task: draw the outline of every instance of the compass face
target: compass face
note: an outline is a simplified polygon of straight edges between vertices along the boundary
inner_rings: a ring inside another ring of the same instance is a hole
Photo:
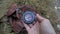
[[[31,21],[32,20],[32,16],[29,14],[28,13],[25,17],[26,22],[27,21]]]
[[[28,24],[32,23],[34,21],[35,17],[34,13],[30,11],[26,11],[23,15],[23,21]]]

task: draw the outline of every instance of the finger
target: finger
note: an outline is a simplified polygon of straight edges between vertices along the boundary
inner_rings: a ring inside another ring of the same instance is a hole
[[[32,28],[36,28],[40,26],[38,22],[38,20],[33,26]]]
[[[38,21],[34,24],[37,25],[39,24]]]
[[[34,24],[29,24],[30,29],[33,25]]]
[[[35,22],[35,21],[31,24],[29,24],[30,28],[34,26]]]
[[[30,28],[28,25],[23,22],[24,25],[27,30],[31,29]]]
[[[39,14],[36,14],[36,17],[39,22],[40,22],[46,18],[41,17]]]
[[[33,26],[36,22],[35,20],[33,23]]]
[[[44,18],[38,14],[36,14],[36,16],[39,20],[46,19]]]

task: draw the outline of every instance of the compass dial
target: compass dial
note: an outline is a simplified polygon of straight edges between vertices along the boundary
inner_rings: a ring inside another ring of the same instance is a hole
[[[28,24],[32,23],[34,21],[35,17],[34,13],[31,11],[26,11],[23,15],[23,21]]]

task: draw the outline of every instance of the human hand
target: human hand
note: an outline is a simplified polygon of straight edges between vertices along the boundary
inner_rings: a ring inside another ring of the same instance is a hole
[[[40,24],[40,34],[56,34],[54,29],[51,24],[51,23],[48,19],[41,17],[38,13],[36,16]]]
[[[29,34],[56,34],[49,20],[40,16],[39,14],[36,14],[36,17],[38,21],[37,22],[36,21],[34,25],[30,24],[30,26],[26,25],[28,24],[23,23],[28,33]],[[30,29],[30,27],[31,27],[31,28]]]
[[[31,24],[28,26],[27,24],[23,23],[28,33],[29,34],[40,34],[40,25],[38,21],[33,25]]]

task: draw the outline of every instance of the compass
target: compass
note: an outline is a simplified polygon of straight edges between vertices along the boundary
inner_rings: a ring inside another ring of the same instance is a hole
[[[27,24],[29,24],[33,23],[33,22],[35,18],[35,16],[33,12],[31,11],[26,11],[25,13],[24,11],[23,17],[22,17],[24,22]]]

